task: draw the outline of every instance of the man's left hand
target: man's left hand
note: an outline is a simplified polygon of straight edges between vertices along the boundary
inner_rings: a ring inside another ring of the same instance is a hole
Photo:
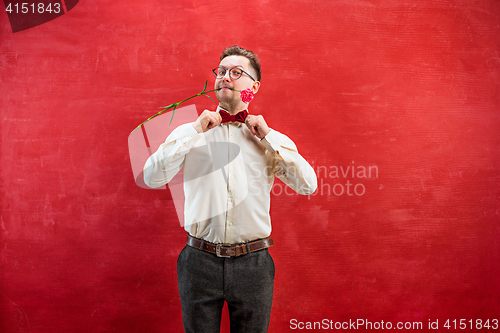
[[[245,123],[252,133],[260,139],[264,138],[270,131],[270,129],[264,119],[262,115],[254,116],[256,115],[248,115],[245,121]]]

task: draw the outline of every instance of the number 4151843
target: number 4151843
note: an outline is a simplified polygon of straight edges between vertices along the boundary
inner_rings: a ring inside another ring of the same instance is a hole
[[[50,3],[46,5],[43,3],[37,3],[39,4],[31,3],[32,4],[27,3],[15,4],[9,3],[6,8],[6,11],[10,13],[32,13],[34,14],[38,13],[40,14],[48,12],[49,13],[60,13],[61,9],[61,3]]]
[[[457,319],[452,320],[448,319],[443,326],[448,329],[466,329],[468,328],[472,330],[475,329],[498,329],[498,319],[489,320],[484,321],[480,319],[473,320],[473,319],[468,320],[464,319],[457,320]]]

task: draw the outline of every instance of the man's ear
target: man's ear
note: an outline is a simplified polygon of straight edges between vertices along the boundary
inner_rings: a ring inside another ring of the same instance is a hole
[[[260,87],[260,81],[255,81],[255,83],[254,81],[251,89],[255,95],[257,93]]]

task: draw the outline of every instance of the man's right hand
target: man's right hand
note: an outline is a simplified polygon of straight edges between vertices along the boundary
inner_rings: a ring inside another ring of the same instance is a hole
[[[204,110],[202,113],[194,123],[193,126],[199,134],[207,131],[221,124],[222,118],[218,112],[208,111],[210,110]]]

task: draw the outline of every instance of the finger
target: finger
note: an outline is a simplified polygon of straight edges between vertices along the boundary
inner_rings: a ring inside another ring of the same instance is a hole
[[[254,126],[255,122],[255,116],[250,116],[250,115],[246,118],[245,122],[249,127]]]
[[[220,125],[220,124],[222,120],[222,118],[219,113],[215,112],[212,114],[213,124],[214,122],[214,127]]]
[[[249,120],[247,117],[247,121],[246,119],[245,123],[247,127],[251,132],[251,133],[255,135],[255,132],[252,125],[251,124],[250,118]]]
[[[251,126],[251,131],[254,136],[256,133],[256,127],[255,126]]]
[[[213,124],[214,122],[212,117],[210,113],[207,113],[206,116],[205,120],[206,122],[206,126],[207,130],[213,128]]]
[[[215,127],[219,125],[220,123],[220,115],[214,113],[209,114],[210,127],[209,127],[210,129]]]

